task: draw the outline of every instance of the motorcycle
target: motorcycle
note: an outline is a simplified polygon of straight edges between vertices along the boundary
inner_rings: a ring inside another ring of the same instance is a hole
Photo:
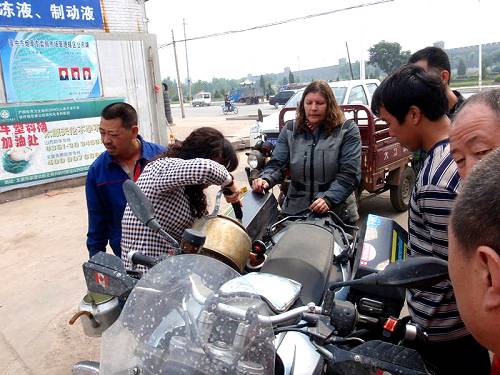
[[[162,259],[151,259],[139,253],[131,254],[132,262],[153,268],[139,280],[128,275],[119,259],[109,254],[99,253],[83,266],[89,291],[105,294],[126,301],[115,323],[103,331],[101,364],[83,362],[74,366],[74,373],[191,374],[218,373],[245,374],[334,373],[361,373],[378,369],[401,374],[428,374],[417,351],[394,344],[405,338],[421,337],[417,327],[400,320],[391,320],[390,325],[398,332],[385,341],[361,338],[367,332],[377,332],[389,322],[376,308],[371,316],[358,313],[358,307],[345,299],[348,286],[413,286],[447,277],[447,262],[421,258],[387,266],[385,270],[352,280],[348,265],[354,248],[353,241],[332,215],[318,219],[307,215],[280,221],[272,225],[264,237],[272,246],[259,272],[252,272],[242,275],[229,265],[206,256],[196,255],[183,255]],[[141,201],[131,205],[135,215],[148,226],[160,232],[150,205]],[[300,246],[311,242],[317,253],[300,252]],[[106,319],[94,317],[93,328]],[[276,230],[284,224],[285,230]],[[311,230],[304,234],[305,227]],[[93,311],[99,315],[98,307]]]
[[[229,108],[224,102],[221,106],[221,109],[223,114],[226,115],[229,113],[238,114],[238,107],[232,102],[231,101]]]
[[[250,151],[246,153],[247,157],[247,166],[245,170],[249,184],[252,185],[253,180],[258,178],[271,158],[277,139],[272,139],[274,140],[257,141]],[[285,172],[285,178],[279,185],[280,193],[279,191],[278,203],[281,208],[286,196],[290,182],[289,176]]]

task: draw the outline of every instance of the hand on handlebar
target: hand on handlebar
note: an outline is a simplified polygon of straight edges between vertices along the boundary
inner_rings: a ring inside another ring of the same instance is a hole
[[[229,186],[224,189],[226,189],[230,190],[231,194],[228,194],[224,193],[224,196],[227,202],[233,204],[237,204],[242,205],[240,199],[240,190],[236,184],[237,183],[234,183]]]
[[[269,183],[265,180],[261,178],[256,178],[258,179],[253,180],[252,185],[252,189],[257,192],[260,193],[265,193],[265,190],[267,190],[270,188]]]
[[[325,213],[329,211],[331,209],[330,208],[326,201],[322,198],[319,198],[315,200],[309,207],[310,210],[315,213]]]

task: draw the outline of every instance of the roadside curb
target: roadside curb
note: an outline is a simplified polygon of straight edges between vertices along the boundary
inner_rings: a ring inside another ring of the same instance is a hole
[[[257,120],[258,118],[258,116],[256,115],[241,115],[243,116],[231,117],[226,117],[227,122],[228,121],[239,120]]]

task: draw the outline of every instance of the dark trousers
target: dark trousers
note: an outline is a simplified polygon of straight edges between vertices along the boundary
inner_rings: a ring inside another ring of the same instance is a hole
[[[471,335],[454,340],[442,342],[428,342],[420,352],[425,361],[429,364],[429,369],[439,375],[490,375],[491,364],[488,350],[480,345]]]

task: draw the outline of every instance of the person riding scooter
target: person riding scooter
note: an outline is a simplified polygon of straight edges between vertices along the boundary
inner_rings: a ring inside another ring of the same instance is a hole
[[[232,110],[232,104],[228,96],[229,95],[225,95],[224,100],[224,104],[227,109],[228,112],[231,112]]]

